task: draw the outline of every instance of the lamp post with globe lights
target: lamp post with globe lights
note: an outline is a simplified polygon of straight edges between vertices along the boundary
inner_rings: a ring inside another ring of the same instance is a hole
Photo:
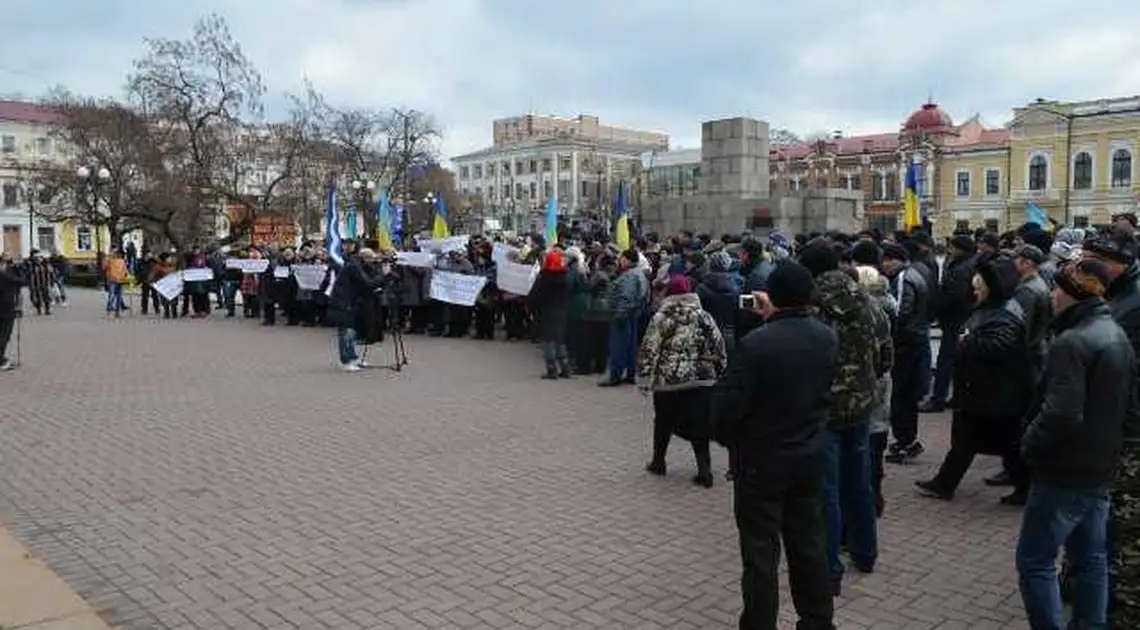
[[[94,170],[86,166],[80,166],[76,169],[77,187],[77,200],[94,232],[96,255],[97,276],[102,280],[104,256],[104,250],[102,240],[102,228],[105,223],[102,219],[102,213],[99,207],[102,189],[111,182],[111,173],[105,166]]]

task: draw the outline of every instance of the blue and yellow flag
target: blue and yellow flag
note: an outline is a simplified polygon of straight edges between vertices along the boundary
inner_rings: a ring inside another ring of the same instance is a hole
[[[922,164],[912,164],[907,170],[905,176],[904,207],[904,213],[903,222],[904,228],[908,230],[919,227],[922,223],[919,194],[918,193],[919,170]]]
[[[1047,214],[1042,208],[1032,201],[1026,201],[1026,212],[1027,222],[1035,224],[1047,232],[1052,232],[1056,226],[1056,222],[1050,217]]]
[[[377,225],[377,229],[376,236],[380,249],[387,251],[393,249],[392,224],[388,195],[386,190],[382,190],[376,203]]]
[[[628,203],[624,181],[619,185],[614,207],[614,215],[615,219],[614,232],[614,239],[616,244],[623,252],[631,248],[631,229],[629,217]]]
[[[548,199],[546,211],[546,220],[544,234],[547,249],[552,248],[556,245],[558,237],[558,203],[556,195],[551,195]]]
[[[435,195],[433,203],[433,212],[432,239],[448,238],[450,236],[449,219],[449,213],[442,195]]]
[[[325,208],[326,247],[329,257],[338,267],[344,264],[342,253],[342,239],[340,234],[337,207],[337,190],[335,180],[335,174],[329,173],[326,189]]]

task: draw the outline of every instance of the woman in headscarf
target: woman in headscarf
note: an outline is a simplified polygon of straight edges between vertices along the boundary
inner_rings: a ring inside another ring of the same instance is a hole
[[[922,495],[945,500],[951,499],[977,454],[1002,455],[1009,471],[1021,470],[1014,449],[1019,437],[1020,423],[1032,396],[1033,376],[1027,344],[1024,316],[1019,305],[1012,297],[1019,279],[1013,259],[997,257],[979,267],[973,279],[976,306],[963,327],[958,346],[953,380],[951,446],[937,474],[930,480],[914,482]]]
[[[646,469],[654,475],[666,474],[666,456],[668,445],[673,434],[691,442],[697,463],[697,474],[692,481],[706,489],[713,485],[709,444],[711,433],[710,419],[711,387],[728,364],[724,341],[713,317],[701,308],[701,303],[686,277],[679,275],[670,278],[661,306],[651,319],[640,349],[637,364],[637,380],[640,389],[653,394],[654,413],[653,456]]]
[[[740,283],[739,278],[730,271],[732,260],[729,254],[723,251],[716,251],[708,256],[709,270],[701,278],[695,289],[702,306],[714,319],[729,352],[735,347],[735,327],[739,309]]]

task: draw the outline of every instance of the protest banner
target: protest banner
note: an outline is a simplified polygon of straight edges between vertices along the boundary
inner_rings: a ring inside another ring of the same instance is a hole
[[[156,281],[152,285],[153,290],[167,300],[174,300],[183,292],[184,286],[183,278],[180,272],[171,273]]]
[[[431,268],[434,266],[435,256],[429,252],[396,252],[396,259],[397,264],[410,267]]]
[[[273,275],[275,279],[288,279],[290,275],[291,266],[279,266],[274,269]]]
[[[492,249],[492,260],[498,266],[510,261],[510,255],[518,251],[517,248],[504,243],[494,243]]]
[[[293,274],[299,290],[313,291],[318,290],[326,274],[327,270],[326,265],[295,265],[293,268]]]
[[[466,275],[438,270],[432,273],[429,298],[462,306],[473,306],[487,280],[485,276]]]
[[[446,254],[452,251],[461,251],[465,250],[470,238],[467,234],[438,239],[418,239],[417,242],[422,252],[426,252],[430,253],[437,252]]]
[[[267,259],[250,259],[228,258],[226,261],[226,269],[239,269],[244,273],[257,274],[262,273],[268,268],[269,262]]]
[[[499,290],[521,296],[528,295],[539,272],[539,265],[527,265],[510,262],[503,262],[496,265],[496,283]]]
[[[214,277],[213,270],[209,268],[192,268],[186,269],[182,272],[182,282],[200,282],[213,280]]]

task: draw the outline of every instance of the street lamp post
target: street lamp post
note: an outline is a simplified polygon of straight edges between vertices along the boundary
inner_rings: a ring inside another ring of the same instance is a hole
[[[94,230],[96,255],[97,276],[102,279],[104,256],[101,227],[106,223],[95,216],[102,214],[99,208],[100,196],[100,189],[110,182],[111,174],[107,168],[102,167],[95,171],[86,166],[81,166],[76,169],[77,187],[77,194],[80,204],[84,208],[88,223]]]
[[[363,221],[365,238],[376,238],[375,219],[369,210],[372,206],[372,202],[373,194],[376,188],[376,182],[369,180],[364,180],[356,179],[351,182],[351,186],[354,192],[356,212]]]

